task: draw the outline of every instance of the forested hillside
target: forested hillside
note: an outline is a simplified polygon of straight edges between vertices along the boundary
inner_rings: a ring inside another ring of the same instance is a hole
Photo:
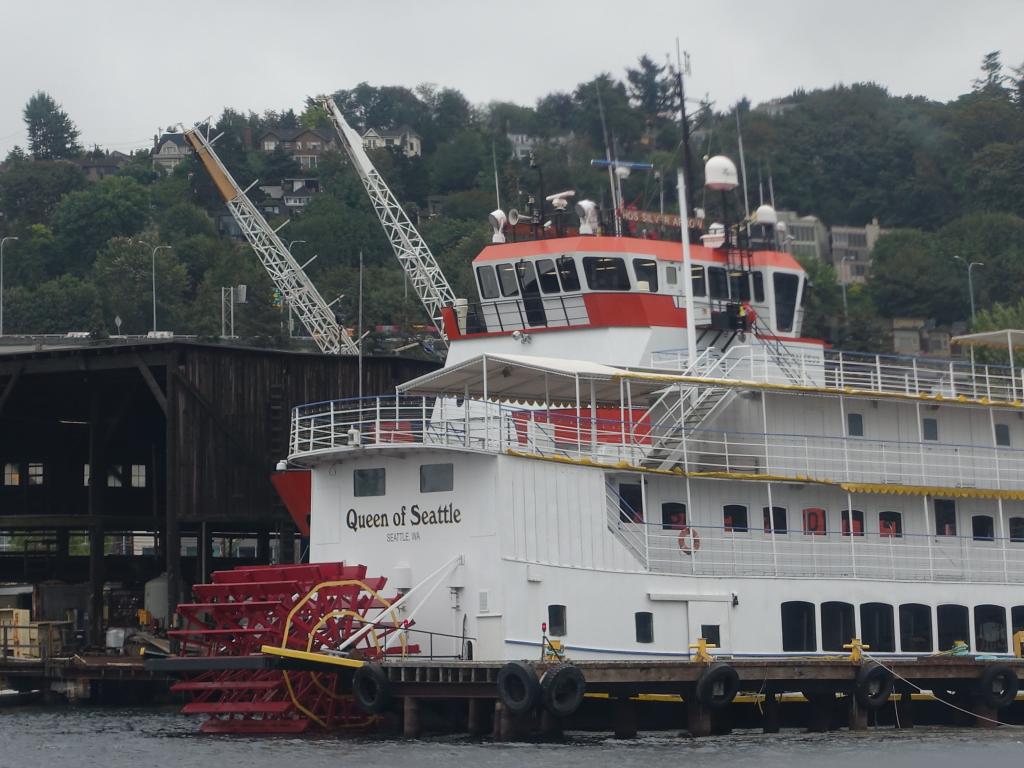
[[[850,318],[843,318],[835,274],[829,264],[808,264],[815,282],[807,331],[850,347],[883,345],[887,317],[912,315],[950,322],[969,318],[964,265],[952,256],[986,263],[974,273],[979,309],[1018,303],[1024,287],[1024,70],[1004,66],[994,52],[985,56],[980,74],[964,72],[964,94],[948,104],[891,95],[879,84],[858,84],[790,94],[762,110],[751,105],[689,104],[698,185],[702,155],[722,153],[737,157],[737,114],[741,120],[752,201],[771,182],[778,208],[816,215],[828,224],[863,225],[875,217],[892,232],[879,240],[868,285],[849,291]],[[24,107],[30,146],[10,152],[0,173],[0,236],[11,237],[4,249],[4,333],[117,332],[146,333],[152,324],[151,261],[154,246],[168,245],[155,255],[158,328],[213,337],[220,332],[220,287],[248,284],[250,301],[236,310],[236,331],[256,343],[291,344],[271,284],[246,244],[217,233],[216,218],[224,209],[204,170],[188,160],[167,175],[155,172],[149,150],[137,151],[115,176],[89,182],[74,159],[106,156],[102,146],[83,151],[73,119],[48,94],[38,93]],[[474,295],[468,263],[489,238],[485,215],[495,207],[495,166],[503,208],[525,208],[528,195],[571,188],[598,201],[607,201],[607,176],[588,163],[605,154],[605,130],[619,158],[653,162],[656,173],[635,173],[623,183],[626,200],[640,209],[657,210],[662,195],[672,207],[681,134],[675,73],[646,56],[620,75],[601,74],[570,92],[548,94],[531,107],[501,102],[473,106],[457,90],[427,85],[409,88],[361,84],[333,95],[356,130],[410,127],[422,137],[422,156],[409,158],[397,149],[374,150],[372,158],[425,236],[460,296]],[[212,128],[220,155],[241,184],[275,184],[284,178],[317,176],[321,191],[281,232],[301,262],[318,253],[308,272],[327,300],[345,294],[337,306],[346,323],[355,322],[358,253],[365,258],[365,316],[367,324],[410,326],[426,319],[406,286],[356,174],[342,154],[327,153],[313,169],[302,169],[283,151],[264,152],[255,139],[268,128],[328,127],[325,116],[304,94],[296,93],[297,107],[259,114],[225,110]],[[532,161],[515,159],[509,133],[536,138]]]

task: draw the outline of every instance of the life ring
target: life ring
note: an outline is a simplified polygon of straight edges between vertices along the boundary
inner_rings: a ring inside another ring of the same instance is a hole
[[[377,664],[370,663],[359,667],[353,675],[352,686],[353,695],[359,707],[368,714],[380,714],[387,708],[391,700],[391,692],[390,683],[383,669]]]
[[[530,665],[520,661],[513,661],[506,664],[499,670],[497,678],[497,688],[498,698],[507,710],[513,714],[522,714],[535,708],[541,697],[541,688],[536,673]]]
[[[586,685],[584,676],[578,668],[569,664],[559,664],[545,672],[540,680],[542,701],[548,712],[558,717],[566,717],[572,715],[579,707],[583,701]]]
[[[978,682],[978,692],[983,702],[992,709],[999,709],[1007,706],[1015,701],[1019,686],[1019,682],[1015,672],[1009,665],[996,664],[986,667]]]
[[[700,534],[694,529],[684,526],[680,530],[678,538],[678,545],[680,549],[684,554],[691,555],[701,548]]]

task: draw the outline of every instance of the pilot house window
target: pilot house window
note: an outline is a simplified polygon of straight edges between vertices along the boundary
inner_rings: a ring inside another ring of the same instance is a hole
[[[776,319],[778,331],[789,332],[793,329],[799,283],[799,278],[794,274],[774,273],[773,282],[775,298]]]
[[[572,257],[566,256],[558,257],[557,264],[557,269],[563,292],[572,292],[580,290],[580,282],[575,262]]]
[[[381,496],[385,495],[385,483],[386,477],[384,468],[370,468],[366,469],[357,469],[353,471],[354,497],[364,497]]]
[[[425,464],[420,466],[420,492],[425,493],[451,491],[453,487],[453,463],[441,463],[439,464]]]
[[[646,259],[634,259],[633,262],[634,271],[637,281],[643,281],[647,282],[649,291],[653,293],[658,291],[658,269],[656,260]]]
[[[488,265],[484,265],[477,268],[476,272],[480,293],[482,299],[494,299],[499,297],[499,292],[497,280],[492,266]]]
[[[513,297],[518,295],[519,289],[513,264],[499,264],[497,267],[498,280],[501,288],[501,292],[504,297]]]
[[[586,275],[588,286],[591,290],[630,291],[630,282],[624,261],[620,258],[614,257],[583,257],[584,271]]]
[[[550,259],[541,259],[537,261],[536,265],[541,291],[545,294],[559,294],[560,288],[554,260]]]

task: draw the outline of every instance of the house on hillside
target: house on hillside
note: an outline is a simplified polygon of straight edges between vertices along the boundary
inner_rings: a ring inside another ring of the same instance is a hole
[[[125,165],[130,159],[130,155],[117,151],[112,151],[99,156],[85,156],[72,160],[83,172],[88,181],[98,181],[109,176],[115,175],[121,167]]]
[[[304,169],[318,167],[320,157],[324,152],[338,149],[333,130],[314,128],[303,128],[274,128],[265,130],[259,137],[258,146],[263,152],[273,152],[280,147]]]
[[[836,271],[840,284],[865,283],[870,269],[871,261],[871,253],[880,235],[887,233],[879,225],[876,217],[871,223],[862,227],[842,226],[834,226],[830,228],[830,234],[832,263]]]
[[[186,141],[183,133],[167,132],[159,136],[154,136],[154,147],[152,151],[154,170],[170,173],[186,157],[192,154],[191,146]]]
[[[292,211],[298,211],[305,207],[320,191],[319,178],[293,178],[283,180],[281,186],[283,191],[281,198],[287,210]]]
[[[797,212],[779,210],[778,215],[778,221],[786,225],[784,249],[795,256],[818,260],[827,260],[829,255],[829,243],[827,227],[819,218],[813,215],[800,216]]]
[[[407,126],[403,126],[393,130],[378,129],[370,128],[363,133],[362,140],[364,149],[369,150],[387,148],[399,148],[406,157],[419,157],[422,153],[422,143],[420,135]]]

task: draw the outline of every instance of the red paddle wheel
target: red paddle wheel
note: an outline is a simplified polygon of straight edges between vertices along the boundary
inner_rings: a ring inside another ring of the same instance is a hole
[[[212,582],[193,586],[195,602],[179,604],[178,611],[184,622],[184,628],[168,633],[179,640],[182,657],[210,657],[210,667],[175,684],[171,689],[188,695],[183,713],[209,715],[201,730],[208,733],[298,733],[312,729],[327,730],[368,728],[374,721],[355,707],[344,673],[268,668],[260,647],[267,645],[301,651],[334,650],[394,602],[382,596],[385,578],[367,578],[365,565],[328,564],[245,567],[213,573]],[[386,655],[416,653],[419,649],[407,643],[394,612],[345,649],[351,658],[379,659]]]

